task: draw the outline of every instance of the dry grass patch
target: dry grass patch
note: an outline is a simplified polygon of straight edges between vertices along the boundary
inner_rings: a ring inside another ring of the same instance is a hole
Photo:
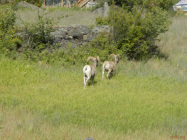
[[[46,10],[42,10],[39,12],[34,10],[28,9],[20,9],[16,12],[18,19],[16,20],[16,24],[19,26],[23,26],[22,20],[24,22],[32,23],[37,21],[38,15],[38,14],[43,15],[45,15],[43,16],[50,19],[54,22],[54,26],[59,27],[67,27],[77,25],[81,25],[90,26],[95,25],[95,19],[100,15],[92,13],[92,11],[90,10],[86,10],[66,8],[47,8]]]

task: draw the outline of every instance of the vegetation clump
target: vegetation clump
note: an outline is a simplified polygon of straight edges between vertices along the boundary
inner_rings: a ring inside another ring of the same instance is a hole
[[[15,27],[15,23],[16,17],[15,13],[13,9],[13,7],[5,5],[3,6],[1,6],[0,11],[0,53],[2,53],[6,55],[11,57],[15,56],[17,52],[16,51],[19,46],[20,46],[21,42],[22,41],[15,37],[16,28]]]
[[[125,54],[126,54],[129,59],[135,59],[139,60],[149,58],[154,55],[157,51],[157,46],[155,45],[158,35],[168,30],[168,29],[170,22],[167,12],[161,10],[160,8],[156,7],[154,8],[150,11],[146,9],[141,9],[138,7],[133,7],[132,12],[128,12],[128,10],[116,7],[115,6],[109,17],[109,24],[111,25],[112,29],[112,33],[111,38],[121,51]]]

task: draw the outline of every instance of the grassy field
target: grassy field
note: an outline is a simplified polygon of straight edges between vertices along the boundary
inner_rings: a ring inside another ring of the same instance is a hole
[[[98,68],[98,74],[95,79],[95,84],[88,86],[84,91],[83,86],[82,65],[65,68],[60,65],[45,65],[40,63],[36,64],[20,60],[11,60],[1,56],[0,63],[0,139],[4,140],[11,139],[52,139],[81,140],[87,137],[91,137],[97,140],[103,139],[106,140],[124,140],[128,139],[137,140],[156,140],[161,139],[165,140],[172,139],[172,135],[181,138],[187,137],[187,68],[187,31],[187,17],[175,17],[169,31],[159,37],[161,40],[158,44],[161,50],[167,57],[167,59],[162,59],[154,58],[150,60],[142,62],[130,61],[121,61],[118,65],[115,76],[111,80],[101,79],[101,67]]]
[[[99,15],[94,13],[89,9],[88,10],[84,9],[79,9],[71,8],[73,9],[65,8],[55,8],[52,7],[48,8],[44,9],[46,10],[35,11],[31,9],[21,9],[17,10],[16,14],[17,16],[16,24],[18,27],[22,27],[23,26],[23,22],[30,23],[31,23],[35,22],[38,18],[38,14],[42,15],[46,18],[47,18],[51,19],[54,23],[55,27],[65,27],[79,25],[92,26],[96,24],[95,21],[96,18],[100,16]]]

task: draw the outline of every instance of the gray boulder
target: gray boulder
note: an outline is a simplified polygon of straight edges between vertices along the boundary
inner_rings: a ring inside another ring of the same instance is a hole
[[[107,17],[109,13],[109,6],[107,2],[105,2],[103,7],[97,8],[97,9],[93,11],[93,13],[98,14],[101,16]]]
[[[29,8],[33,10],[38,10],[38,11],[42,10],[42,9],[32,4],[28,3],[24,1],[22,1],[18,3],[17,2],[16,7],[20,8],[18,7],[23,8]]]
[[[98,15],[103,16],[104,11],[104,7],[99,7],[101,8],[98,8],[92,12],[95,14],[100,14]]]
[[[92,37],[96,38],[99,34],[103,32],[108,33],[110,32],[110,27],[107,25],[102,25],[100,26],[96,26],[92,29],[92,33],[94,36]]]
[[[93,28],[92,30],[85,26],[75,26],[73,27],[64,27],[56,29],[54,32],[51,32],[51,36],[53,37],[53,45],[59,44],[61,48],[62,47],[65,47],[71,44],[74,47],[80,46],[94,39],[102,32],[109,33],[110,31],[110,30],[109,26],[98,26]]]
[[[109,6],[107,2],[105,2],[104,5],[104,11],[103,16],[106,17],[109,15]]]

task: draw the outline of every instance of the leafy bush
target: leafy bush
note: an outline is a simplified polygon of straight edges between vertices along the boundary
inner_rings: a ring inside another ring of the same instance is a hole
[[[101,33],[96,39],[92,41],[88,44],[81,46],[83,47],[77,48],[79,49],[78,52],[82,52],[82,59],[83,57],[82,61],[85,61],[86,60],[88,56],[100,56],[101,61],[103,61],[107,59],[108,59],[109,54],[113,53],[118,54],[122,54],[122,52],[118,49],[117,48],[114,43],[110,43],[108,40],[108,36],[110,35],[103,33]]]
[[[126,7],[126,9],[131,10],[133,9],[133,7],[138,5],[144,8],[152,9],[154,7],[159,7],[164,10],[171,10],[172,6],[178,2],[178,0],[135,0],[137,1],[133,0],[115,0],[115,4],[119,5],[120,6]]]
[[[1,8],[0,9],[0,53],[2,53],[11,57],[14,57],[16,55],[16,51],[20,45],[22,41],[15,37],[15,29],[16,31],[15,24],[15,18],[16,20],[15,11],[14,12],[13,7],[10,5],[6,5]]]
[[[157,53],[157,48],[155,44],[156,39],[159,34],[164,32],[167,31],[170,21],[167,12],[162,10],[158,7],[155,7],[150,10],[148,9],[144,9],[137,6],[132,9],[132,11],[118,7],[114,6],[111,10],[111,11],[108,18],[109,24],[110,25],[112,30],[111,32],[111,36],[110,40],[116,44],[118,50],[120,50],[130,59],[135,59],[139,60],[143,59],[148,58],[156,53]],[[100,18],[99,23],[102,23]],[[105,20],[107,19],[103,19],[103,23]]]
[[[40,52],[42,55],[42,51],[44,51],[51,48],[51,44],[50,42],[52,38],[52,36],[50,36],[50,32],[52,31],[52,26],[53,24],[51,20],[47,18],[46,19],[42,16],[38,14],[38,21],[35,23],[29,24],[31,23],[24,23],[23,33],[22,38],[23,42],[23,46],[21,47],[20,51],[23,52],[25,57],[30,58],[34,60],[37,60],[40,55],[39,56]]]
[[[109,18],[98,17],[97,19],[96,17],[96,21],[97,25],[109,25]]]
[[[42,57],[42,59],[48,59],[48,55],[53,55],[49,53],[49,50],[47,54],[43,52],[45,49],[50,48],[50,37],[51,39],[50,33],[52,29],[52,23],[49,19],[45,19],[41,16],[38,16],[38,22],[33,24],[31,24],[25,23],[25,28],[24,26],[22,33],[18,33],[22,35],[18,35],[16,32],[15,22],[16,18],[15,11],[14,11],[12,6],[8,5],[4,5],[2,9],[0,9],[0,53],[15,59],[15,58],[19,56],[23,56],[30,59],[34,61],[37,61],[41,59],[40,57]]]

